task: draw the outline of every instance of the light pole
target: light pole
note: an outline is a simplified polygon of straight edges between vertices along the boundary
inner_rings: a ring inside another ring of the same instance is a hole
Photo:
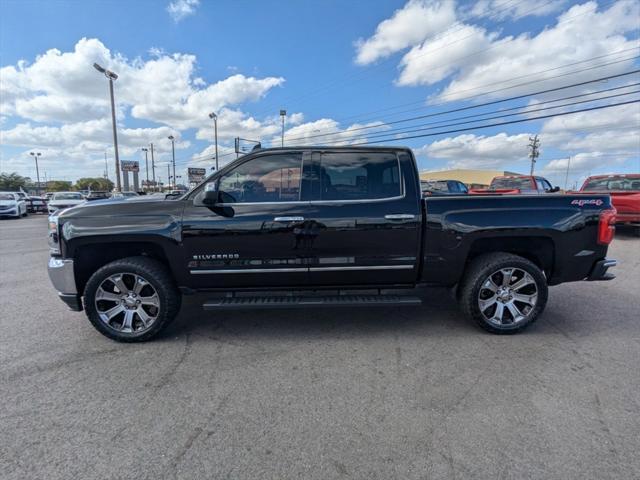
[[[41,156],[41,152],[30,152],[30,155],[34,157],[36,166],[37,180],[36,190],[38,197],[40,194],[40,185],[39,174],[38,161],[38,157]]]
[[[118,78],[117,74],[104,68],[95,62],[93,65],[95,69],[104,74],[109,80],[110,99],[111,103],[112,122],[114,143],[116,172],[115,170],[116,178],[116,187],[117,191],[121,191],[120,168],[117,138],[116,123],[115,108],[113,84],[113,80]]]
[[[109,180],[108,179],[108,166],[107,157],[107,153],[105,150],[104,154],[105,162],[105,179]]]
[[[149,149],[145,147],[144,146],[141,150],[145,152],[145,161],[146,173],[147,189],[149,186],[149,172],[148,157],[148,153]]]
[[[173,170],[174,188],[175,186],[176,179],[175,164],[175,139],[173,135],[171,135],[167,138],[170,139],[172,144],[172,162]]]
[[[209,114],[209,118],[214,120],[214,128],[215,150],[215,167],[217,173],[219,167],[218,162],[218,146],[217,125],[217,115],[213,112]]]
[[[155,169],[154,154],[154,150],[153,143],[150,143],[151,156],[152,164],[152,172],[153,188],[154,192],[156,189],[156,182]]]
[[[280,111],[282,130],[281,128],[281,147],[285,146],[284,145],[284,134],[285,124],[286,110],[282,109]]]

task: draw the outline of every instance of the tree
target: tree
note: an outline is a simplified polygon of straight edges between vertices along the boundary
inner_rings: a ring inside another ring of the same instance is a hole
[[[69,191],[72,189],[70,181],[51,180],[53,181],[47,181],[47,191],[53,192],[64,191]]]
[[[100,177],[88,177],[84,178],[81,178],[76,181],[75,186],[76,190],[86,190],[90,189],[94,191],[112,191],[114,184],[110,180]]]
[[[11,173],[6,173],[2,172],[4,173],[0,173],[0,190],[16,191],[24,187],[32,181],[27,177],[23,177],[15,172]]]

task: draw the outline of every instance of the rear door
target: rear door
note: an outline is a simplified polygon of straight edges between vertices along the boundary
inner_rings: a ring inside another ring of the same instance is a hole
[[[309,229],[308,234],[312,255],[309,271],[310,284],[316,286],[368,286],[378,284],[407,284],[415,282],[417,274],[421,221],[421,209],[417,175],[412,158],[408,152],[398,153],[392,150],[352,150],[313,152],[313,196],[307,215]]]

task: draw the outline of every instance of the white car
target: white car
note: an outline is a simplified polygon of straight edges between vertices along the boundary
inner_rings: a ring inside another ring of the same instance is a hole
[[[72,207],[83,203],[86,201],[82,194],[78,192],[56,192],[51,198],[48,204],[48,211],[50,215],[60,210]]]
[[[18,194],[14,192],[0,192],[0,216],[9,216],[16,217],[27,216],[27,202]]]

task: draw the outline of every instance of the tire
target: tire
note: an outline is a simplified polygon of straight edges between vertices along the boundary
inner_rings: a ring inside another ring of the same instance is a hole
[[[544,310],[548,297],[548,288],[544,274],[534,263],[522,257],[507,253],[498,252],[483,255],[474,259],[467,269],[459,290],[459,302],[465,314],[485,330],[495,334],[514,334],[520,332],[533,323]]]
[[[181,295],[172,277],[166,267],[159,261],[145,257],[130,257],[114,261],[102,267],[94,273],[86,284],[84,295],[86,313],[93,326],[101,333],[109,338],[121,342],[143,342],[151,339],[169,325],[178,314],[181,303]]]

